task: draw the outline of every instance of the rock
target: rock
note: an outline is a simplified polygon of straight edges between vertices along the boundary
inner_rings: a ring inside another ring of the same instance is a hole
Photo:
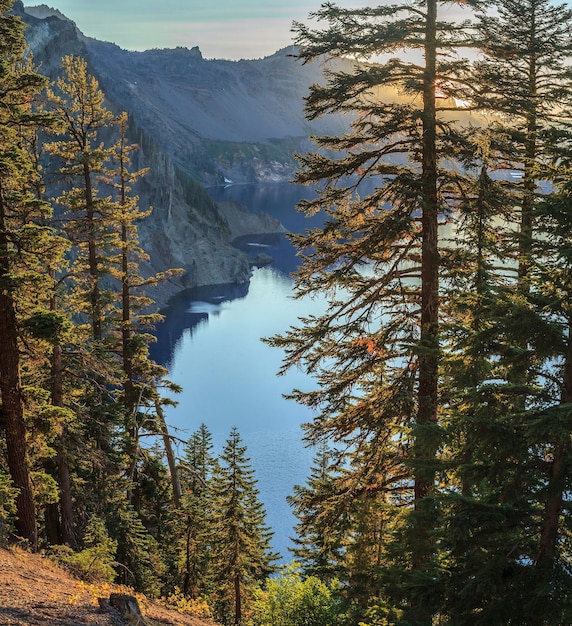
[[[112,593],[109,599],[109,604],[118,609],[126,623],[130,626],[149,626],[143,617],[141,613],[137,599],[134,596],[126,594]]]
[[[263,267],[272,263],[274,259],[269,255],[265,253],[259,253],[251,262],[254,267]]]
[[[139,229],[141,245],[151,259],[142,270],[147,276],[173,268],[183,268],[183,273],[151,290],[149,294],[162,308],[174,294],[184,289],[211,284],[246,283],[250,279],[251,258],[231,245],[231,239],[242,235],[278,232],[282,226],[269,216],[253,213],[236,206],[217,206],[199,184],[222,184],[224,180],[260,182],[286,181],[292,178],[297,167],[292,153],[305,151],[309,135],[338,131],[349,120],[343,116],[326,117],[310,124],[305,118],[303,100],[311,84],[321,80],[323,69],[320,63],[301,65],[293,58],[294,49],[286,49],[263,59],[235,61],[205,60],[198,47],[130,52],[112,44],[85,37],[70,20],[44,5],[26,10],[18,0],[13,9],[27,23],[26,38],[42,73],[54,80],[59,74],[61,57],[71,54],[84,57],[105,94],[109,108],[116,112],[127,111],[130,120],[129,140],[141,147],[134,158],[133,169],[149,168],[149,174],[133,185],[142,210],[153,207],[152,215],[142,222]]]

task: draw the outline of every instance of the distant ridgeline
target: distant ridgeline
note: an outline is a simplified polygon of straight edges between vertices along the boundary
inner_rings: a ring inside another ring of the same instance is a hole
[[[18,1],[13,8],[27,24],[26,37],[42,73],[53,78],[61,72],[60,63],[62,56],[72,54],[86,58],[91,73],[96,76],[112,110],[128,112],[130,140],[141,146],[136,158],[138,168],[149,168],[149,173],[137,183],[136,190],[143,206],[153,206],[153,212],[140,227],[141,243],[151,259],[144,271],[150,273],[180,266],[185,272],[160,286],[154,295],[161,305],[181,289],[203,285],[248,282],[251,265],[246,255],[230,244],[237,235],[281,231],[280,224],[266,216],[246,215],[236,206],[226,206],[223,211],[212,201],[201,186],[243,182],[275,182],[291,180],[297,167],[293,155],[308,148],[310,134],[338,130],[345,121],[332,117],[311,125],[304,119],[303,100],[311,84],[320,79],[323,69],[314,63],[304,67],[292,57],[293,49],[286,49],[264,59],[239,61],[205,60],[197,47],[128,52],[111,43],[105,43],[84,36],[73,22],[58,12],[45,6],[26,8]],[[240,223],[247,223],[250,233],[235,230]]]

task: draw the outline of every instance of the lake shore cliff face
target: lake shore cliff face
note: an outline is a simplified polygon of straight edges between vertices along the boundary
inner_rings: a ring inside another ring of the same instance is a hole
[[[297,167],[292,153],[305,151],[310,145],[309,135],[337,131],[347,120],[330,118],[311,125],[304,119],[303,100],[311,84],[321,80],[323,69],[319,64],[303,66],[292,57],[293,49],[284,50],[264,59],[239,61],[205,60],[197,47],[129,52],[115,45],[85,37],[73,23],[60,13],[45,6],[25,7],[17,0],[13,9],[26,23],[26,37],[40,71],[54,80],[59,73],[61,57],[71,54],[84,57],[106,96],[109,108],[115,112],[126,111],[130,118],[129,139],[140,146],[135,168],[149,168],[149,174],[138,182],[135,189],[142,208],[153,207],[153,214],[140,225],[141,243],[151,259],[143,271],[148,274],[176,267],[184,270],[183,274],[164,283],[151,294],[161,307],[180,290],[203,285],[248,282],[251,270],[249,257],[231,245],[235,237],[251,234],[280,232],[284,229],[277,220],[236,205],[221,207],[211,200],[203,186],[252,182],[283,182],[292,179]]]

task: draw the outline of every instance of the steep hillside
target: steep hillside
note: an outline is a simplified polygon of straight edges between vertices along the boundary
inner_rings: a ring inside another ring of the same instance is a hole
[[[128,52],[113,45],[87,39],[85,43],[93,65],[112,99],[130,112],[138,125],[151,130],[153,136],[178,165],[194,177],[211,184],[223,183],[226,178],[235,182],[289,180],[295,172],[293,152],[307,149],[309,135],[337,132],[348,123],[341,117],[328,117],[309,124],[304,115],[304,100],[310,85],[322,79],[323,68],[318,64],[303,66],[293,57],[294,49],[284,49],[265,59],[235,61],[205,60],[198,49],[151,50],[144,52]]]
[[[150,173],[136,188],[143,207],[154,206],[153,215],[140,226],[142,243],[152,259],[146,271],[150,273],[181,266],[186,273],[161,287],[153,296],[162,305],[180,289],[211,284],[247,282],[251,273],[248,257],[232,246],[233,238],[240,235],[279,231],[281,225],[267,216],[249,215],[235,206],[218,208],[200,186],[245,182],[273,182],[290,180],[297,169],[293,153],[305,151],[310,146],[309,135],[342,131],[350,121],[342,116],[332,116],[310,124],[305,120],[303,106],[311,84],[322,81],[324,67],[318,63],[302,66],[292,55],[293,49],[282,50],[264,59],[239,61],[205,60],[197,47],[133,52],[83,36],[75,24],[60,13],[44,5],[24,9],[23,2],[16,0],[14,9],[27,24],[26,36],[40,70],[52,79],[58,75],[61,56],[72,54],[87,59],[90,70],[98,79],[112,110],[129,112],[131,140],[142,147],[138,167],[150,167]]]
[[[310,85],[323,80],[324,63],[303,65],[295,59],[295,48],[287,48],[263,59],[232,61],[204,59],[198,48],[155,49],[142,52],[127,51],[113,44],[84,37],[74,24],[57,11],[42,6],[25,8],[30,26],[29,42],[37,59],[53,73],[54,45],[40,41],[47,31],[47,23],[55,29],[55,19],[62,23],[58,39],[67,38],[73,53],[83,53],[110,99],[119,109],[128,111],[137,126],[149,134],[183,172],[206,184],[221,184],[226,179],[234,182],[283,181],[291,179],[295,170],[293,152],[307,149],[309,135],[337,132],[347,127],[350,119],[342,115],[328,116],[310,123],[305,119],[304,104]],[[351,61],[337,62],[337,66],[349,65]]]
[[[39,556],[18,549],[8,550],[0,547],[0,625],[13,626],[32,626],[37,625],[62,626],[86,625],[109,626],[120,626],[126,623],[113,609],[109,611],[100,609],[99,597],[108,597],[114,591],[125,591],[109,585],[89,584],[76,579],[50,561]],[[216,626],[212,621],[206,621],[190,615],[184,615],[141,597],[139,604],[143,617],[149,626],[169,625],[176,626]]]

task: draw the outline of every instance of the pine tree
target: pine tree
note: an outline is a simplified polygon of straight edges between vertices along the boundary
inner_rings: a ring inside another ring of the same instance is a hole
[[[498,116],[500,132],[506,135],[506,158],[508,163],[522,174],[517,195],[519,210],[519,233],[517,241],[518,275],[521,287],[525,288],[534,231],[534,203],[540,191],[539,182],[551,178],[548,156],[554,153],[556,145],[567,134],[563,124],[568,114],[571,93],[570,82],[572,75],[569,66],[572,12],[565,4],[555,5],[547,0],[528,0],[516,3],[505,0],[496,0],[483,6],[480,11],[479,34],[483,59],[477,64],[478,106]]]
[[[224,623],[241,624],[244,612],[244,605],[255,582],[264,580],[273,570],[272,563],[278,556],[271,552],[270,540],[272,535],[265,523],[265,512],[259,498],[253,471],[250,467],[250,461],[245,455],[247,447],[243,446],[237,429],[233,428],[226,443],[213,479],[213,499],[214,517],[211,538],[213,554],[212,570],[219,614]]]
[[[471,602],[461,601],[462,610],[468,611],[472,603],[481,601],[482,623],[492,616],[501,623],[535,623],[542,612],[548,621],[564,623],[570,582],[558,547],[566,544],[563,512],[570,455],[568,436],[562,430],[566,402],[567,360],[566,318],[553,291],[554,284],[565,285],[567,268],[560,254],[563,246],[560,200],[553,201],[546,180],[562,180],[569,150],[570,68],[572,11],[567,7],[540,0],[512,3],[502,0],[484,8],[479,20],[485,58],[478,65],[479,105],[494,113],[499,162],[521,173],[505,203],[514,211],[512,216],[503,215],[504,222],[512,227],[497,250],[497,256],[504,256],[502,271],[495,272],[504,287],[496,290],[494,308],[482,312],[484,325],[488,327],[488,375],[505,384],[480,384],[472,396],[489,409],[482,425],[490,435],[488,450],[481,446],[475,463],[488,467],[498,483],[488,482],[488,492],[481,477],[472,477],[470,507],[486,500],[489,514],[502,527],[514,549],[510,557],[504,556],[503,542],[485,549],[496,558],[496,569],[510,577],[510,585],[489,575],[487,591],[497,599],[467,593]],[[480,533],[471,546],[473,556],[485,548],[486,534]],[[521,612],[507,610],[507,603],[519,607]],[[562,273],[556,278],[556,258]],[[474,563],[467,567],[467,574],[476,567]]]
[[[67,308],[78,318],[88,323],[76,328],[77,337],[83,330],[83,345],[77,347],[84,359],[80,370],[83,380],[72,393],[82,398],[87,411],[78,417],[84,449],[75,459],[76,480],[84,481],[85,487],[76,497],[76,505],[84,518],[96,514],[107,521],[108,528],[119,540],[117,559],[122,566],[121,579],[127,581],[126,572],[132,572],[136,586],[155,592],[153,565],[159,564],[157,541],[167,533],[171,523],[163,500],[154,508],[149,502],[149,485],[156,484],[158,501],[164,476],[160,471],[154,472],[155,480],[150,480],[151,468],[158,468],[140,442],[142,435],[157,435],[163,438],[169,462],[173,489],[169,506],[180,506],[180,491],[170,438],[164,419],[159,388],[168,385],[173,392],[178,388],[163,379],[166,372],[149,358],[148,344],[153,339],[149,332],[161,317],[152,311],[153,300],[143,292],[173,272],[143,278],[140,264],[149,259],[138,243],[138,222],[152,212],[141,208],[132,187],[145,170],[131,170],[131,159],[137,147],[128,142],[128,120],[125,113],[115,117],[105,106],[104,95],[83,59],[69,56],[62,60],[63,75],[48,93],[47,103],[58,123],[58,137],[45,146],[52,157],[51,167],[74,186],[64,190],[56,202],[63,207],[60,221],[73,243],[72,268],[65,283],[68,287]]]
[[[177,392],[179,388],[163,378],[168,372],[149,358],[149,343],[155,339],[150,332],[163,316],[152,309],[153,301],[146,293],[148,289],[182,271],[174,269],[145,277],[141,274],[141,265],[150,258],[139,245],[138,224],[151,214],[151,209],[141,210],[138,204],[139,198],[132,193],[133,186],[140,177],[146,175],[146,170],[131,171],[131,155],[138,147],[128,141],[128,120],[126,112],[117,117],[118,138],[113,147],[113,161],[117,168],[109,172],[116,180],[115,184],[117,197],[114,203],[110,205],[107,219],[110,224],[115,224],[118,232],[107,239],[111,248],[109,256],[109,273],[121,287],[119,320],[113,320],[120,331],[117,340],[123,374],[123,401],[125,416],[125,429],[126,453],[130,461],[127,475],[135,482],[135,469],[139,446],[139,438],[144,424],[148,424],[146,430],[160,434],[163,438],[172,476],[175,507],[180,499],[176,467],[172,460],[172,449],[161,407],[162,401],[158,390],[159,386],[169,387],[171,392]],[[148,419],[147,413],[150,407],[155,408],[156,418],[154,423]]]
[[[110,227],[111,198],[101,196],[101,179],[108,180],[110,160],[114,148],[104,146],[103,133],[115,123],[115,117],[104,105],[104,95],[94,77],[88,74],[86,61],[78,57],[67,56],[62,59],[63,76],[57,80],[57,92],[48,90],[48,106],[59,122],[62,139],[46,144],[46,149],[61,160],[60,174],[77,181],[79,185],[66,192],[57,200],[67,211],[66,230],[79,251],[73,275],[79,290],[80,303],[89,320],[93,341],[100,342],[104,337],[104,319],[109,297],[102,288],[102,278],[109,270],[106,252],[109,251],[111,234]]]
[[[201,424],[198,430],[193,433],[186,447],[181,480],[184,492],[181,515],[183,521],[179,560],[182,572],[182,583],[181,588],[184,594],[194,598],[204,595],[208,592],[209,577],[212,549],[211,543],[212,537],[213,508],[212,503],[212,479],[217,470],[217,460],[213,453],[212,435],[205,424]]]
[[[140,431],[143,423],[147,421],[146,410],[152,405],[158,406],[156,379],[165,375],[167,371],[150,361],[147,344],[153,339],[149,332],[163,316],[150,310],[153,300],[144,293],[144,288],[154,284],[169,274],[144,279],[141,273],[141,264],[149,258],[139,245],[138,222],[151,214],[151,209],[144,211],[138,207],[138,197],[132,194],[132,185],[145,174],[145,170],[131,171],[131,154],[137,149],[136,145],[130,144],[127,137],[128,125],[127,114],[123,113],[117,119],[118,138],[112,148],[111,157],[117,168],[109,170],[109,175],[115,178],[116,197],[115,202],[109,204],[105,218],[108,223],[115,226],[107,238],[109,269],[109,275],[115,279],[120,287],[120,305],[117,312],[110,315],[111,321],[110,335],[117,334],[117,339],[110,337],[110,343],[117,342],[117,348],[111,348],[120,354],[121,359],[125,429],[125,447],[129,465],[127,473],[132,482],[136,482],[135,472],[138,455]],[[114,327],[120,331],[114,334]],[[160,426],[156,431],[163,432]]]
[[[62,310],[61,301],[65,296],[60,277],[69,267],[69,261],[64,258],[69,253],[70,243],[66,238],[55,234],[57,230],[52,210],[42,218],[42,224],[55,229],[50,241],[49,253],[44,256],[46,276],[37,290],[36,296],[32,304],[26,305],[29,311],[22,325],[25,332],[25,344],[29,353],[25,371],[32,376],[26,384],[49,390],[49,405],[34,410],[36,416],[41,414],[46,423],[38,430],[52,433],[51,439],[45,443],[56,450],[55,458],[50,457],[45,460],[46,470],[57,483],[59,497],[57,502],[46,503],[45,514],[45,534],[48,541],[53,544],[63,543],[71,546],[75,545],[73,500],[67,447],[70,442],[67,435],[76,416],[64,400],[64,346],[72,344],[73,326],[69,314]],[[22,138],[22,146],[26,151],[36,175],[32,181],[33,192],[38,202],[47,202],[46,185],[43,174],[43,152],[39,129],[30,129]],[[46,114],[40,102],[34,102],[34,112]]]
[[[533,300],[539,318],[553,330],[552,336],[544,337],[544,344],[547,354],[543,373],[546,401],[532,414],[527,426],[527,433],[532,444],[532,453],[540,472],[536,497],[542,511],[538,524],[539,528],[534,549],[535,576],[539,589],[532,605],[538,612],[549,604],[553,620],[564,624],[572,617],[572,578],[570,574],[570,529],[566,519],[570,506],[569,487],[572,476],[572,448],[570,439],[572,390],[572,318],[569,304],[572,291],[570,256],[571,243],[570,228],[571,187],[568,162],[561,170],[562,179],[555,182],[558,188],[537,206],[534,216],[538,224],[538,237],[533,245],[536,261],[531,271]]]
[[[30,473],[24,405],[24,394],[21,383],[18,314],[19,299],[46,271],[46,265],[41,262],[42,253],[49,249],[49,239],[53,231],[43,226],[42,221],[49,212],[49,206],[37,200],[33,192],[36,173],[23,146],[25,133],[43,124],[43,117],[32,112],[32,101],[45,86],[45,79],[36,73],[31,66],[23,61],[25,46],[22,21],[10,12],[13,2],[8,0],[0,2],[0,144],[0,331],[2,335],[2,348],[0,352],[0,376],[1,412],[6,444],[7,463],[14,487],[19,490],[16,501],[17,516],[15,524],[17,532],[35,549],[37,545],[36,515]]]
[[[443,454],[442,533],[440,541],[444,563],[442,615],[450,616],[452,623],[527,623],[526,593],[532,591],[528,561],[532,555],[531,532],[535,515],[534,463],[530,458],[529,442],[519,408],[523,385],[506,380],[518,352],[510,328],[527,322],[527,306],[516,311],[513,289],[506,282],[506,245],[512,225],[513,198],[510,182],[491,179],[491,173],[504,157],[492,149],[489,132],[476,133],[475,157],[466,163],[466,167],[480,170],[474,186],[460,205],[453,227],[454,246],[448,252],[445,283],[449,291],[447,301],[446,397],[443,422],[448,444]],[[540,337],[546,329],[539,328]],[[531,343],[537,339],[531,334]]]
[[[395,603],[408,603],[410,623],[429,624],[438,588],[433,531],[436,520],[435,495],[436,456],[440,444],[438,387],[440,343],[439,282],[440,259],[438,230],[439,218],[454,210],[462,177],[442,168],[444,159],[454,160],[462,144],[454,124],[448,122],[460,84],[465,84],[466,63],[454,57],[456,49],[468,41],[464,29],[437,19],[438,7],[452,4],[433,1],[360,9],[342,9],[328,2],[314,16],[327,24],[323,31],[297,25],[302,61],[309,61],[323,56],[370,60],[396,52],[419,51],[424,58],[420,64],[391,57],[385,63],[348,61],[343,70],[329,69],[326,86],[314,86],[306,102],[309,119],[330,112],[345,112],[355,116],[351,132],[341,137],[318,137],[317,146],[325,152],[302,156],[299,183],[324,185],[317,199],[300,204],[308,214],[323,210],[325,217],[324,227],[293,239],[304,261],[297,275],[297,292],[301,295],[322,290],[330,296],[330,308],[324,316],[303,320],[304,326],[272,341],[287,350],[286,364],[302,363],[317,377],[320,389],[309,394],[293,393],[297,400],[320,412],[306,433],[311,444],[332,439],[348,444],[348,450],[358,450],[365,467],[353,463],[353,476],[346,479],[347,499],[353,491],[383,502],[387,491],[401,508],[408,502],[412,509],[402,525],[400,541],[407,555],[393,572]]]
[[[295,528],[296,534],[293,540],[295,547],[292,549],[296,562],[300,563],[305,574],[315,576],[330,583],[334,578],[344,579],[341,570],[344,564],[343,547],[343,532],[336,528],[337,510],[328,515],[328,508],[324,503],[330,498],[333,502],[333,508],[337,508],[335,497],[335,482],[340,473],[335,460],[335,452],[324,443],[318,450],[306,486],[294,486],[294,493],[286,499],[300,521]]]

